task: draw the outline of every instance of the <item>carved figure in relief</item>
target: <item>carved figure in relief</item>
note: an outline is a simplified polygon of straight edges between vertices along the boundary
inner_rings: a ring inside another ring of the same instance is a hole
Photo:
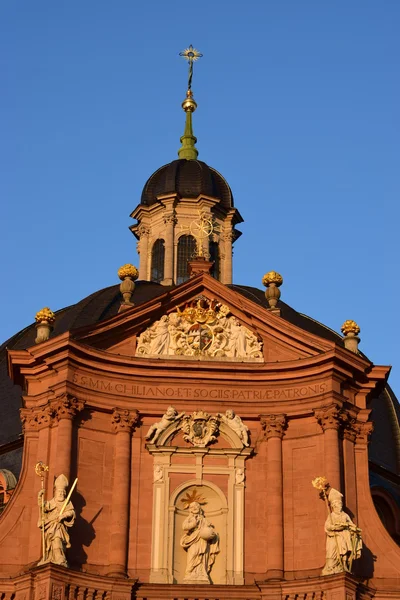
[[[204,297],[200,297],[185,305],[184,309],[165,315],[145,330],[138,338],[136,354],[140,356],[209,356],[217,359],[224,358],[235,358],[256,361],[262,361],[262,343],[258,340],[257,335],[241,324],[233,315],[229,316],[230,308],[218,302]]]
[[[164,314],[161,318],[154,329],[153,335],[150,342],[149,350],[149,354],[167,354],[169,345],[169,337],[168,320],[168,316]]]
[[[160,421],[153,424],[149,429],[144,439],[150,440],[152,437],[152,443],[155,444],[162,432],[166,430],[173,422],[180,420],[183,416],[184,412],[178,414],[177,410],[172,406],[168,406],[166,413],[162,417]]]
[[[233,357],[246,357],[246,328],[240,325],[239,320],[235,317],[231,317],[229,320],[231,334],[230,338],[229,349],[229,355]]]
[[[245,479],[245,474],[243,469],[240,468],[236,470],[235,477],[235,483],[238,485],[240,485],[244,483]]]
[[[339,573],[344,571],[351,572],[353,560],[360,558],[362,546],[361,531],[352,521],[349,515],[343,511],[342,494],[335,489],[331,488],[328,495],[328,499],[331,510],[325,523],[326,543],[326,562],[321,575],[329,575]]]
[[[219,552],[219,537],[211,523],[206,518],[203,510],[198,502],[192,502],[189,506],[189,515],[185,520],[182,527],[185,532],[181,539],[180,543],[182,547],[187,553],[187,561],[184,579],[184,583],[211,583],[210,573],[216,557]]]
[[[154,466],[153,479],[154,483],[158,482],[163,480],[163,467],[160,465],[156,465]]]
[[[241,417],[235,414],[235,413],[232,409],[228,409],[224,416],[219,412],[217,416],[236,433],[242,442],[245,447],[249,446],[249,438],[248,427],[243,423]]]
[[[66,556],[66,549],[70,547],[70,538],[68,530],[73,526],[75,519],[75,511],[71,501],[69,501],[63,510],[66,498],[66,489],[68,486],[68,481],[65,475],[61,475],[56,478],[54,486],[54,497],[48,501],[43,501],[44,487],[38,492],[38,503],[42,510],[42,514],[37,526],[44,529],[44,555],[42,559],[38,564],[54,563],[63,566],[68,567]]]

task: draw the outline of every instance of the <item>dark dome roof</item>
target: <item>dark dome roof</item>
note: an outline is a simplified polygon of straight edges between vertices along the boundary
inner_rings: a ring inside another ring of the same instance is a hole
[[[178,193],[181,197],[196,198],[201,194],[219,198],[221,202],[221,206],[228,209],[234,206],[233,197],[230,187],[222,175],[202,161],[194,160],[178,159],[160,168],[149,178],[144,187],[141,198],[141,204],[149,206],[157,202],[157,195],[174,192]]]

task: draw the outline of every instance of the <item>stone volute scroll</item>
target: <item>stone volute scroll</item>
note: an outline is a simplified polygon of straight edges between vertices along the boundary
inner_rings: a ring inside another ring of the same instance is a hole
[[[149,357],[187,357],[198,358],[205,357],[220,360],[236,360],[252,362],[262,362],[263,358],[262,349],[262,343],[252,331],[240,323],[236,317],[230,314],[230,308],[220,302],[201,296],[185,305],[185,307],[162,317],[140,334],[137,345],[136,356]]]

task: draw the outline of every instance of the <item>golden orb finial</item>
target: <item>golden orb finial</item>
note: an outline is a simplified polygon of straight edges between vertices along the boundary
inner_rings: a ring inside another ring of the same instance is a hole
[[[197,104],[194,99],[193,96],[193,92],[189,89],[186,93],[186,97],[184,101],[182,103],[182,107],[185,112],[189,112],[193,113],[196,109],[197,108]]]
[[[118,271],[118,275],[119,279],[123,281],[124,279],[128,277],[133,280],[135,280],[138,278],[139,274],[138,270],[134,265],[127,263],[119,268]]]
[[[276,285],[278,287],[282,285],[283,281],[283,277],[278,273],[274,271],[269,271],[271,272],[266,273],[262,279],[262,282],[264,286],[268,287],[271,283]]]
[[[360,332],[360,328],[357,323],[353,320],[346,320],[343,324],[341,328],[341,330],[344,336],[348,336],[349,334],[358,335]]]
[[[53,311],[49,308],[48,307],[44,307],[44,308],[37,312],[35,316],[35,320],[37,324],[43,323],[47,323],[51,325],[54,323],[55,319],[55,315]]]

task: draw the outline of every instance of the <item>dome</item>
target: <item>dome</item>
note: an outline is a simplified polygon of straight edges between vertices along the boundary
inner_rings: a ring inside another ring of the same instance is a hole
[[[141,200],[141,205],[149,206],[157,202],[157,196],[169,193],[178,193],[181,197],[192,198],[196,198],[201,194],[208,196],[219,198],[221,202],[220,205],[227,210],[234,206],[232,191],[223,176],[214,169],[203,162],[196,160],[178,159],[168,164],[163,166],[150,176],[143,189]]]

